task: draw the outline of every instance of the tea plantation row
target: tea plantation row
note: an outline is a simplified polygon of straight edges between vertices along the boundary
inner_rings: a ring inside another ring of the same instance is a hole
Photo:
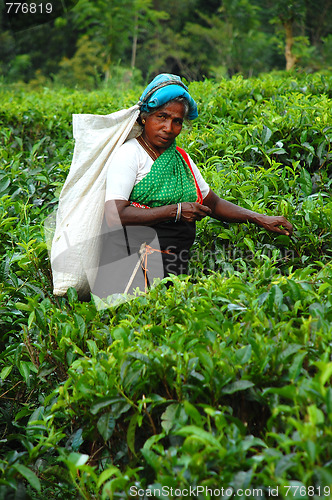
[[[71,288],[66,298],[54,297],[44,229],[44,219],[56,209],[58,196],[72,160],[71,113],[109,113],[136,103],[142,88],[85,93],[64,89],[31,90],[24,86],[3,88],[0,107],[1,135],[0,158],[0,325],[1,329],[0,378],[0,499],[54,499],[169,498],[272,498],[330,498],[332,494],[332,376],[331,339],[332,327],[331,202],[332,74],[294,75],[278,73],[247,80],[235,76],[232,80],[193,82],[189,89],[199,104],[200,117],[183,131],[178,141],[199,165],[206,180],[220,196],[248,208],[270,214],[284,214],[296,228],[293,237],[273,235],[248,224],[223,224],[208,218],[199,223],[188,277],[176,277],[168,290],[162,281],[148,293],[108,308],[96,298],[82,303]]]

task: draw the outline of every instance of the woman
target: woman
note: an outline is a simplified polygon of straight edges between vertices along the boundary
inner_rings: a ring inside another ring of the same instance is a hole
[[[240,207],[222,199],[211,190],[190,158],[184,151],[176,147],[175,141],[182,129],[184,118],[193,119],[197,117],[197,107],[180,78],[174,75],[162,74],[155,78],[141,95],[141,109],[139,121],[142,126],[142,133],[135,139],[131,139],[117,150],[108,169],[106,194],[105,215],[107,226],[113,230],[108,234],[108,243],[104,245],[102,265],[109,259],[119,261],[124,257],[136,254],[136,258],[142,243],[151,243],[156,233],[158,240],[154,239],[154,248],[159,241],[163,266],[163,277],[172,274],[187,273],[188,253],[194,241],[195,235],[195,223],[207,216],[223,221],[232,222],[252,222],[270,231],[287,235],[292,234],[292,225],[283,217],[263,215]],[[128,278],[128,273],[124,281],[120,276],[112,280],[114,286],[111,291],[123,291],[123,284]],[[151,275],[151,252],[148,257],[148,269]],[[121,224],[122,230],[115,231]]]

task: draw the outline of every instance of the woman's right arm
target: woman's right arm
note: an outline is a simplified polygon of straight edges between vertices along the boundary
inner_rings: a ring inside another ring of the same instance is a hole
[[[175,221],[177,210],[177,204],[173,204],[164,206],[146,209],[132,206],[129,201],[121,200],[110,200],[105,202],[105,215],[106,221],[109,227],[114,227],[120,225],[118,224],[131,226],[138,225],[153,225],[160,222],[171,221]],[[196,203],[186,202],[181,204],[181,220],[192,222],[199,220],[212,213],[209,207]]]
[[[138,149],[135,141],[130,141],[119,148],[112,158],[111,168],[108,169],[106,187],[105,218],[109,227],[116,227],[120,225],[153,225],[160,222],[171,221],[175,221],[177,213],[177,204],[172,204],[164,206],[146,209],[133,206],[128,200],[135,183],[138,172],[138,165],[145,161],[140,156],[140,146]],[[181,203],[181,220],[192,222],[196,220],[200,220],[211,213],[211,209],[198,203]]]

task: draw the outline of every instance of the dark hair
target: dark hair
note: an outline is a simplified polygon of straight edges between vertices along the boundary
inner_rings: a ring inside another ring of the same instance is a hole
[[[171,103],[175,102],[176,103],[178,102],[184,105],[184,119],[187,119],[189,112],[190,108],[188,100],[184,97],[182,96],[178,96],[164,104],[163,105],[156,108],[152,108],[148,111],[142,111],[137,119],[138,123],[142,125],[142,119],[147,117],[152,114],[162,109]]]

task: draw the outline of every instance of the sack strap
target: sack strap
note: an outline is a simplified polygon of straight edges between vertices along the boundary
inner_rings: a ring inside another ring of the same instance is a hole
[[[144,242],[141,246],[139,252],[139,258],[126,287],[123,294],[129,293],[128,292],[140,266],[144,272],[145,286],[145,294],[149,287],[149,283],[147,274],[148,270],[148,265],[147,261],[148,255],[152,254],[153,252],[157,252],[167,254],[171,254],[170,250],[163,250],[155,249],[148,245]]]
[[[148,100],[156,91],[169,85],[175,85],[183,87],[186,91],[187,89],[187,87],[179,80],[170,80],[161,83],[157,85],[146,94],[142,100],[143,101],[138,101],[137,105],[138,104],[140,106],[144,103],[148,101]]]
[[[177,150],[181,155],[188,166],[194,178],[196,188],[197,192],[197,202],[201,204],[203,203],[203,199],[201,191],[197,181],[194,173],[188,156],[186,152],[181,148],[177,146],[176,148]]]

